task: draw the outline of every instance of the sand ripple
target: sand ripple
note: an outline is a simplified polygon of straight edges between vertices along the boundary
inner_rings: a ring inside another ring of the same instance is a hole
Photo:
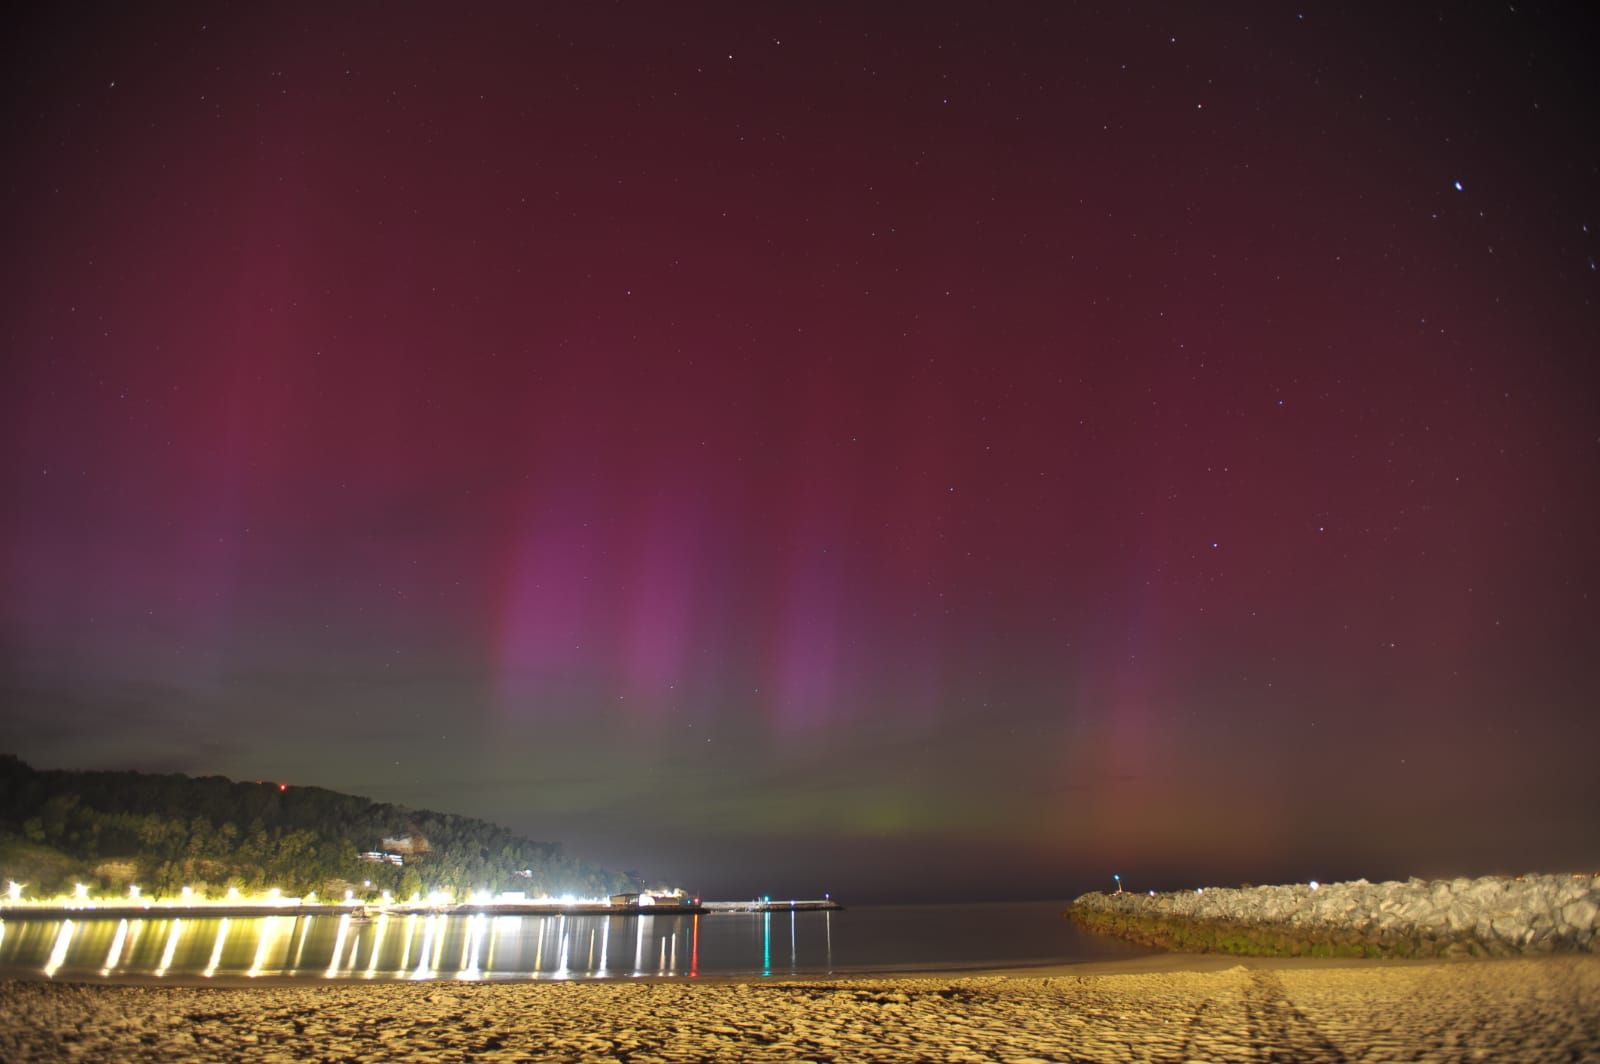
[[[618,1060],[638,1064],[654,1061],[1177,1061],[1600,1060],[1600,958],[1560,958],[1348,967],[1238,967],[1208,972],[770,982],[462,983],[289,985],[212,988],[0,983],[0,1059],[140,1061]]]

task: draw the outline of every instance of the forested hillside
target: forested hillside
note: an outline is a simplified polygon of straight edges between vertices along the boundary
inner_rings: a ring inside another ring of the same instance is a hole
[[[385,804],[316,787],[132,772],[40,771],[11,755],[0,755],[0,876],[27,883],[29,896],[48,895],[82,881],[98,892],[121,890],[134,881],[148,894],[175,896],[184,885],[214,897],[232,886],[248,891],[278,887],[292,894],[342,892],[348,884],[407,897],[416,891],[525,890],[530,895],[600,895],[627,888],[624,878],[563,855],[559,844],[529,841],[486,821]],[[384,839],[405,840],[404,865],[361,860],[361,853],[384,850]]]

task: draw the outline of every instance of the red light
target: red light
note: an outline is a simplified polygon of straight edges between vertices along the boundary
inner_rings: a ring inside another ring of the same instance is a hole
[[[280,792],[285,792],[287,789],[287,784],[281,783],[277,786]]]

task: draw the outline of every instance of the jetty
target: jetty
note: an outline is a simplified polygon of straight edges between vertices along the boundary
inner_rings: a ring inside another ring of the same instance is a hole
[[[840,903],[830,898],[816,899],[795,899],[775,900],[768,898],[734,901],[704,901],[700,903],[706,912],[738,913],[751,912],[800,911],[839,911],[844,908]]]

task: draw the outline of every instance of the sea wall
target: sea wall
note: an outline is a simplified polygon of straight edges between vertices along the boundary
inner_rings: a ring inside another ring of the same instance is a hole
[[[1064,915],[1087,929],[1140,943],[1182,951],[1287,956],[1415,957],[1502,956],[1564,952],[1600,952],[1600,875],[1530,875],[1513,877],[1371,883],[1365,880],[1342,883],[1207,889],[1174,893],[1089,893],[1076,899]]]

